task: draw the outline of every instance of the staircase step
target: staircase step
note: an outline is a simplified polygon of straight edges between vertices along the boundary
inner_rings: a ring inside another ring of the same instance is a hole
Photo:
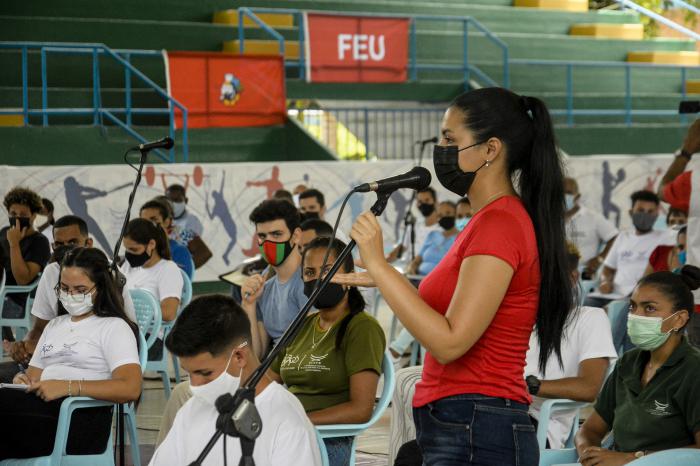
[[[639,40],[644,40],[644,32],[642,23],[628,24],[613,24],[600,23],[596,24],[580,24],[572,26],[570,30],[570,35],[577,36],[585,36],[606,39]]]
[[[17,109],[20,113],[14,114],[0,114],[0,127],[19,127],[24,126],[24,119],[21,109]],[[2,110],[15,110],[13,109],[7,109],[3,108]]]
[[[294,26],[294,15],[290,14],[260,13],[256,13],[256,16],[262,20],[267,25],[273,28],[290,28]],[[238,10],[232,9],[228,10],[220,11],[214,13],[212,22],[216,24],[225,24],[238,26],[239,22]],[[247,16],[244,16],[244,27],[259,27],[257,23]]]
[[[279,55],[279,42],[272,40],[268,40],[246,39],[244,45],[244,54],[249,55]],[[299,41],[290,41],[286,40],[285,45],[284,54],[286,59],[297,60],[300,55]],[[238,40],[223,42],[223,52],[236,54],[240,54],[240,44]]]
[[[638,52],[630,52],[628,55],[627,61],[632,62],[636,62],[660,64],[673,65],[696,66],[700,65],[700,52],[694,51],[648,51]]]
[[[687,81],[686,84],[686,93],[691,94],[700,94],[700,80],[695,80],[693,81]]]
[[[533,8],[549,10],[557,10],[579,12],[588,12],[588,0],[514,0],[514,7],[520,7]]]

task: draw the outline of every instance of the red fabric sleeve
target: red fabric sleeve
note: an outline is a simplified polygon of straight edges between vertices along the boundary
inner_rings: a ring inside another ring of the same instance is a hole
[[[500,210],[486,211],[478,222],[477,227],[470,232],[471,237],[465,242],[466,246],[461,253],[463,258],[479,255],[487,255],[496,257],[506,262],[516,271],[521,261],[520,245],[527,244],[523,228],[523,220],[512,214]]]
[[[674,208],[688,212],[689,208],[691,189],[691,171],[686,171],[680,175],[674,180],[666,185],[663,190],[663,199],[667,202]]]

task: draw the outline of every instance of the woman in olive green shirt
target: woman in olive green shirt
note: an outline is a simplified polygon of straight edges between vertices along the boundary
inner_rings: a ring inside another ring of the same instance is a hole
[[[308,316],[295,339],[275,361],[271,367],[273,378],[282,383],[300,400],[310,419],[316,425],[331,424],[351,424],[367,422],[372,415],[385,346],[385,337],[382,329],[375,319],[364,312],[365,302],[357,287],[330,283],[319,296],[316,306],[319,312]],[[320,236],[304,248],[301,268],[305,295],[310,296],[318,280],[327,273],[345,245],[340,241],[334,240],[324,272],[320,271],[330,240]],[[352,437],[324,439],[328,451],[330,466],[344,466],[348,464],[352,445]],[[347,273],[354,271],[352,257],[348,256],[340,270]]]
[[[688,343],[682,332],[694,310],[693,290],[700,286],[700,268],[685,265],[679,274],[660,272],[649,275],[640,280],[631,297],[628,324],[628,336],[637,348],[624,354],[606,383],[595,405],[595,410],[576,435],[576,445],[583,466],[603,466],[624,465],[651,452],[683,447],[700,448],[700,353]],[[612,429],[615,443],[614,451],[601,448],[602,439]]]

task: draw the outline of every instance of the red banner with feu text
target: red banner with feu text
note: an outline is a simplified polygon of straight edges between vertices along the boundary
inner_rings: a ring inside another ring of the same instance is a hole
[[[307,79],[313,82],[406,82],[407,76],[409,18],[403,18],[335,15],[306,13]]]
[[[283,57],[279,56],[266,56],[236,55],[220,53],[180,52],[167,52],[168,74],[168,92],[188,109],[188,128],[265,126],[285,123],[286,109]],[[182,113],[176,108],[176,126],[182,129]]]

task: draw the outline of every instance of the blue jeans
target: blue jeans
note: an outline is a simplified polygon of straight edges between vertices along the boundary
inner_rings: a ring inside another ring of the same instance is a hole
[[[328,438],[323,439],[328,454],[329,462],[329,466],[349,466],[350,458],[352,452],[353,440],[353,436],[346,437]]]
[[[534,427],[529,418],[527,405],[506,399],[485,396],[477,394],[464,394],[441,399],[419,408],[414,408],[414,419],[416,426],[418,444],[422,452],[424,466],[463,466],[467,465],[520,466],[537,466],[539,462],[539,450]]]

